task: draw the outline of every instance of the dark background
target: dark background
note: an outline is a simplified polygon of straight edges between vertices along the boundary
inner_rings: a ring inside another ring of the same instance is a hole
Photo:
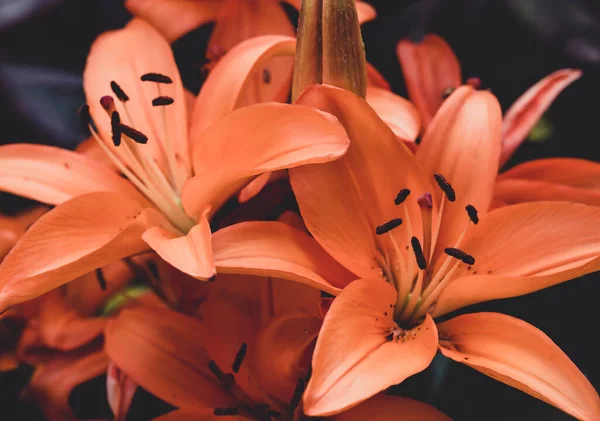
[[[496,94],[505,110],[527,88],[552,71],[566,67],[581,68],[585,75],[562,93],[545,117],[552,127],[551,135],[542,142],[525,142],[509,165],[536,158],[555,156],[578,157],[600,162],[598,123],[600,119],[598,101],[600,82],[600,2],[592,0],[433,0],[426,1],[370,0],[378,11],[378,19],[363,25],[363,33],[368,60],[382,72],[396,93],[407,95],[395,52],[396,41],[407,36],[417,38],[427,32],[435,32],[446,38],[461,61],[465,77],[477,77]],[[0,143],[26,142],[51,144],[71,148],[86,137],[79,129],[76,110],[84,101],[80,78],[92,40],[102,31],[123,26],[130,17],[119,0],[0,0]],[[478,305],[468,311],[498,311],[524,319],[547,333],[581,369],[596,387],[600,387],[600,364],[597,352],[599,275],[591,275],[528,296]],[[396,392],[435,404],[456,420],[567,420],[571,418],[550,406],[461,365],[437,357],[432,368],[397,387]],[[177,41],[173,47],[188,88],[197,89],[200,79],[199,69],[211,26],[207,25]],[[39,410],[29,404],[18,403],[17,397],[29,371],[25,369],[0,375],[0,413],[3,420],[39,420]],[[78,414],[84,418],[109,417],[105,403],[104,378],[75,389],[70,399]],[[164,407],[144,393],[137,393],[129,419],[147,419],[149,413],[158,414]],[[0,210],[10,213],[28,204],[4,194],[0,199]]]

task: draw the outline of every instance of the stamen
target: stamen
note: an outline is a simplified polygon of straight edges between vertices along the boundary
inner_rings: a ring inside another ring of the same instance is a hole
[[[165,75],[157,73],[147,73],[143,75],[140,77],[141,81],[149,81],[159,83],[168,84],[172,84],[173,82],[171,78]]]
[[[136,142],[142,144],[146,144],[148,140],[147,136],[142,133],[139,131],[131,127],[121,123],[119,123],[118,126],[121,132],[126,135],[132,139]]]
[[[121,143],[120,114],[116,111],[114,111],[111,115],[111,121],[112,139],[114,146],[118,147]]]
[[[112,112],[115,111],[114,100],[111,96],[107,95],[102,97],[101,96],[100,103],[104,110],[108,112]]]
[[[267,68],[263,69],[262,77],[263,83],[267,84],[271,83],[271,72]]]
[[[97,280],[101,290],[105,291],[107,287],[107,283],[101,268],[97,268],[96,270],[96,274]]]
[[[172,104],[175,100],[171,97],[167,96],[161,96],[157,97],[152,100],[152,105],[155,106],[164,106]]]
[[[411,239],[411,243],[416,259],[419,269],[424,270],[425,270],[427,266],[425,257],[422,250],[421,245],[418,238],[413,236]]]
[[[216,416],[223,416],[236,415],[240,414],[238,409],[234,407],[226,408],[217,408],[219,407],[215,408],[213,414]]]
[[[90,114],[89,110],[89,106],[87,104],[83,104],[79,109],[78,113],[82,130],[85,132],[89,131],[88,127],[91,123],[92,120]]]
[[[466,206],[466,210],[470,219],[475,225],[478,224],[479,220],[478,213],[477,209],[472,205],[470,205],[470,204]]]
[[[129,97],[115,81],[111,81],[110,85],[113,92],[118,99],[122,102],[127,102],[129,99]]]
[[[466,80],[466,85],[468,85],[474,88],[475,89],[479,89],[481,86],[481,79],[477,77],[471,77]]]
[[[227,374],[223,373],[214,360],[210,360],[208,364],[209,369],[215,376],[219,381],[221,385],[225,390],[229,390],[234,383],[234,379],[233,375],[229,373]]]
[[[470,265],[474,265],[475,261],[474,257],[457,248],[446,248],[445,247],[444,252],[450,256],[462,261],[464,263]]]
[[[432,210],[433,204],[432,197],[431,193],[426,192],[417,199],[421,212],[421,216],[423,231],[423,252],[426,259],[430,256],[432,238]]]
[[[434,174],[434,178],[437,183],[442,191],[444,192],[450,202],[454,202],[456,199],[455,191],[454,190],[450,184],[445,178],[443,175],[439,174]]]
[[[232,370],[234,373],[238,373],[247,351],[247,344],[244,342],[237,353],[234,361],[232,366]]]
[[[399,205],[403,203],[410,194],[410,190],[406,188],[405,188],[401,190],[400,191],[394,200],[395,205]]]
[[[401,218],[395,218],[387,222],[376,227],[376,234],[378,235],[382,235],[388,232],[401,225],[403,221],[402,220]]]

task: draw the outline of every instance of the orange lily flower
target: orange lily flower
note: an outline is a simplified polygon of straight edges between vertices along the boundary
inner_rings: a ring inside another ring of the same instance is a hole
[[[111,322],[107,331],[106,350],[116,364],[136,382],[154,394],[180,408],[156,419],[161,420],[218,419],[223,414],[237,420],[303,419],[294,409],[298,403],[309,364],[309,358],[321,321],[318,311],[320,299],[318,290],[298,284],[283,283],[282,281],[238,276],[221,278],[211,286],[208,300],[203,304],[199,318],[182,315],[166,309],[157,311],[141,307],[124,311],[119,318]],[[382,405],[381,414],[369,419],[383,419],[392,411],[420,414],[426,419],[447,420],[445,416],[435,409],[409,399],[379,396],[373,402],[357,409],[356,417],[349,413],[333,419],[358,420],[368,410],[372,411],[376,402]],[[161,367],[151,371],[147,367]]]
[[[518,165],[499,176],[495,193],[494,206],[541,200],[559,200],[572,201],[600,206],[600,191],[594,181],[600,172],[600,164],[581,159],[561,158],[536,160]],[[428,34],[418,44],[406,39],[398,43],[397,52],[403,71],[410,98],[418,109],[424,130],[428,127],[433,117],[450,91],[461,85],[462,80],[460,63],[447,42],[437,35]],[[501,167],[507,162],[524,140],[543,114],[562,91],[581,76],[581,71],[574,69],[562,69],[554,72],[539,81],[519,97],[504,115],[502,127],[502,148],[499,162]],[[409,107],[400,107],[396,104],[381,104],[379,100],[370,104],[394,131],[396,127],[415,127],[420,121],[406,113],[413,110]],[[411,141],[411,137],[405,135],[400,138]]]
[[[537,202],[508,206],[487,212],[492,196],[500,152],[501,110],[492,94],[466,86],[457,88],[437,112],[416,154],[410,152],[362,99],[349,92],[327,86],[313,86],[297,102],[312,105],[337,115],[351,138],[350,150],[342,159],[322,165],[311,165],[290,170],[291,183],[308,230],[327,252],[354,274],[355,281],[346,286],[334,301],[325,318],[313,355],[312,376],[304,396],[305,414],[322,416],[341,412],[427,368],[438,349],[447,356],[547,402],[579,418],[590,420],[600,418],[600,398],[591,384],[560,349],[539,330],[520,320],[500,314],[478,313],[459,316],[437,324],[433,319],[474,303],[526,294],[600,269],[600,234],[588,227],[600,225],[600,208],[565,202]],[[285,249],[286,243],[279,240],[278,245]]]
[[[39,219],[26,233],[0,266],[0,310],[40,295],[94,269],[128,256],[154,249],[162,258],[190,275],[200,279],[210,279],[216,272],[215,261],[228,258],[229,244],[220,242],[217,249],[211,246],[210,217],[226,199],[258,174],[304,164],[325,162],[340,157],[347,149],[349,141],[340,123],[332,116],[307,106],[265,103],[240,108],[232,112],[248,75],[232,72],[235,60],[222,60],[222,70],[212,73],[213,80],[198,98],[195,106],[208,110],[209,118],[197,119],[188,132],[187,114],[182,85],[168,44],[148,23],[134,19],[126,28],[101,35],[92,46],[84,74],[84,86],[95,126],[88,125],[100,145],[126,178],[101,163],[77,153],[45,146],[16,144],[0,147],[0,188],[46,203],[58,206]],[[294,43],[287,37],[268,37],[248,41],[237,50],[240,66],[251,71],[255,63],[251,61]],[[219,83],[226,86],[220,93],[215,87]],[[118,100],[106,95],[112,90]]]

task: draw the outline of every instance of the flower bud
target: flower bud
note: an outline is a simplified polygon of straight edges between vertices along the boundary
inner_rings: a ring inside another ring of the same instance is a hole
[[[366,94],[366,58],[355,4],[355,0],[303,0],[300,12],[292,91],[293,102],[307,86],[317,83],[333,85],[350,91],[364,98]]]

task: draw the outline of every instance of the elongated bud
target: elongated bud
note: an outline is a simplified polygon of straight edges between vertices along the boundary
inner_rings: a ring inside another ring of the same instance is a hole
[[[364,98],[366,94],[367,79],[366,72],[366,58],[355,4],[355,0],[303,0],[300,11],[292,91],[293,102],[307,86],[317,83],[327,84],[339,87],[355,93]]]

